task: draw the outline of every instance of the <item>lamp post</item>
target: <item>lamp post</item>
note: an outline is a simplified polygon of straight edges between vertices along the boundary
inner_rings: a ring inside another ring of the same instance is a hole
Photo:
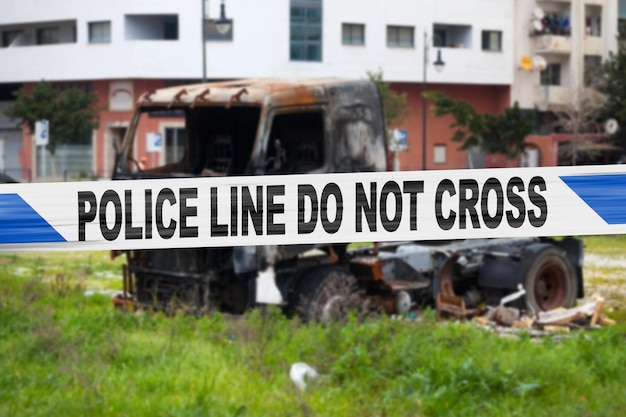
[[[202,41],[202,83],[207,83],[206,52],[206,2],[209,0],[201,0],[202,4],[202,18],[201,25]],[[215,21],[215,25],[218,32],[222,36],[229,32],[231,28],[232,22],[231,20],[226,18],[224,0],[222,0],[220,7],[220,18]]]
[[[422,114],[423,118],[422,123],[422,170],[426,170],[426,165],[427,157],[426,159],[427,139],[426,135],[427,123],[427,119],[426,98],[423,94],[427,92],[427,75],[428,53],[428,34],[426,30],[424,33],[424,43],[423,47],[424,51],[423,62],[423,76],[422,99]],[[437,54],[437,58],[434,64],[435,68],[439,73],[443,70],[445,63],[441,57],[441,50],[439,49]]]

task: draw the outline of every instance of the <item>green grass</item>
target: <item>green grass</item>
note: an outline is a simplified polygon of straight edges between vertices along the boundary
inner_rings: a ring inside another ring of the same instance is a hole
[[[601,255],[626,256],[626,235],[607,235],[605,236],[585,236],[581,237],[585,245],[585,251],[591,253]]]
[[[0,416],[338,416],[621,416],[626,406],[623,388],[626,384],[626,328],[621,326],[580,333],[561,339],[504,338],[469,324],[435,322],[432,312],[423,312],[419,321],[398,321],[385,318],[370,322],[327,326],[305,325],[285,317],[276,309],[257,309],[240,318],[228,318],[218,314],[204,317],[122,312],[113,309],[111,299],[105,295],[83,296],[86,288],[119,288],[119,280],[109,276],[118,273],[121,260],[110,261],[106,252],[0,255]],[[291,363],[306,361],[323,375],[300,394],[287,377]]]

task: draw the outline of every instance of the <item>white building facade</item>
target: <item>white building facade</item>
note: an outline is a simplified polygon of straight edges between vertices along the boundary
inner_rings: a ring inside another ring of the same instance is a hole
[[[146,90],[176,83],[254,77],[319,77],[364,78],[368,72],[380,70],[397,91],[407,92],[412,113],[404,125],[414,146],[401,156],[403,169],[466,168],[466,155],[449,142],[448,122],[428,116],[428,132],[422,136],[422,92],[426,77],[428,89],[439,89],[454,97],[467,99],[481,111],[498,113],[517,100],[525,108],[535,108],[541,93],[541,71],[519,71],[521,55],[545,54],[548,61],[570,63],[561,67],[563,81],[575,82],[580,73],[578,59],[592,49],[594,54],[604,57],[613,49],[618,9],[616,0],[438,0],[275,0],[262,2],[255,0],[225,0],[226,18],[233,20],[231,30],[224,36],[215,31],[215,21],[220,15],[221,3],[216,0],[107,0],[24,0],[0,3],[0,103],[11,102],[6,91],[42,80],[97,91],[104,107],[100,127],[93,137],[92,169],[98,177],[108,177],[113,158],[113,146],[128,125],[136,98]],[[571,16],[572,36],[560,42],[553,36],[531,36],[532,15],[537,7],[550,11],[557,10]],[[576,40],[580,17],[591,11],[606,23],[596,41]],[[17,158],[24,169],[22,179],[39,178],[35,153],[27,135]],[[438,73],[433,66],[439,52],[445,64],[444,70]],[[427,144],[427,153],[422,156],[421,141]]]

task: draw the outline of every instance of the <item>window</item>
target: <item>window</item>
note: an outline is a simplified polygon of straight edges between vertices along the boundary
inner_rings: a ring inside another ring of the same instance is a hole
[[[55,44],[59,43],[59,31],[58,27],[51,27],[49,28],[43,28],[37,29],[36,33],[37,39],[37,44],[40,45]]]
[[[107,43],[111,42],[111,21],[104,21],[102,22],[89,22],[89,43]]]
[[[444,144],[435,144],[434,148],[433,161],[436,164],[445,164],[446,162],[446,145]]]
[[[491,51],[502,51],[502,31],[490,31],[486,30],[482,32],[482,50]]]
[[[268,165],[266,167],[267,173],[306,173],[321,168],[324,164],[324,119],[322,111],[308,111],[295,113],[277,114],[273,119],[270,135],[271,140],[268,145],[267,156]]]
[[[290,59],[294,61],[315,61],[320,62],[322,59],[322,7],[321,0],[291,0],[290,11]]]
[[[78,82],[55,82],[54,85],[55,90],[59,91],[63,91],[73,89],[77,89],[87,94],[94,92],[93,82]]]
[[[387,46],[392,47],[414,47],[414,27],[410,26],[387,26]]]
[[[165,165],[181,161],[184,155],[185,143],[185,127],[171,127],[169,128],[165,128],[165,141],[164,145],[165,161]]]
[[[473,34],[471,25],[456,25],[437,23],[433,23],[433,46],[436,47],[472,49],[472,38]]]
[[[342,26],[342,43],[345,45],[365,45],[365,25],[361,24],[353,24],[344,23]]]
[[[602,34],[602,7],[595,5],[585,5],[585,32],[586,36],[591,36],[600,37]]]
[[[165,21],[164,24],[164,39],[167,40],[177,40],[178,38],[178,23],[177,19],[175,20]]]
[[[20,30],[11,30],[9,31],[3,31],[2,34],[2,47],[7,47],[12,46],[12,45],[23,32]]]
[[[543,86],[556,86],[561,85],[560,75],[561,73],[561,64],[548,64],[545,69],[541,71],[540,76],[540,84]]]
[[[436,47],[446,47],[447,45],[447,31],[444,29],[439,29],[435,28],[433,31],[433,46]]]
[[[178,40],[179,36],[179,28],[178,15],[125,15],[124,24],[124,32],[125,40]]]

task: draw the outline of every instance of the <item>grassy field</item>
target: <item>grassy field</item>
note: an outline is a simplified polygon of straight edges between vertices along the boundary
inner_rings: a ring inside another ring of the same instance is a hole
[[[430,311],[423,312],[418,321],[400,321],[384,318],[362,324],[352,320],[346,324],[329,326],[307,325],[286,318],[275,309],[258,309],[240,318],[228,318],[217,314],[201,318],[140,313],[126,314],[113,310],[110,296],[99,294],[85,296],[85,291],[120,288],[120,260],[110,261],[106,252],[0,255],[0,416],[376,416],[623,416],[626,405],[623,389],[626,384],[626,327],[619,326],[575,334],[561,339],[499,336],[470,324],[437,323]],[[588,254],[618,261],[626,251],[625,237],[586,238]],[[301,392],[294,387],[287,374],[293,362],[307,362],[323,375]],[[620,287],[620,268],[603,271],[601,262],[585,272],[591,285],[601,286],[604,279]],[[619,315],[619,305],[610,314]]]

